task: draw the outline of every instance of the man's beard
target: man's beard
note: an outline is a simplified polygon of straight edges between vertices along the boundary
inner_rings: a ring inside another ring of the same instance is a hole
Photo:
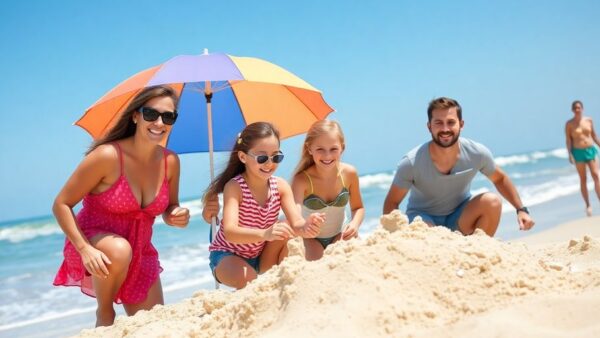
[[[455,134],[451,132],[447,132],[445,133],[438,133],[435,137],[432,133],[432,139],[434,143],[441,147],[446,148],[453,146],[458,140],[460,135],[460,132],[456,134]],[[443,143],[439,138],[443,135],[451,135],[453,136],[449,142],[447,143]]]

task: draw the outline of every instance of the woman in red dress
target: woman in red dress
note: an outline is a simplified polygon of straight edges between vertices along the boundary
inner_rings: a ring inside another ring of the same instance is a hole
[[[54,280],[54,285],[79,286],[82,292],[96,298],[98,306],[96,326],[112,325],[115,317],[113,302],[122,303],[127,314],[132,315],[141,310],[149,310],[155,305],[164,303],[159,274],[162,270],[158,258],[158,253],[151,242],[152,228],[156,216],[161,214],[167,224],[180,227],[186,226],[189,220],[189,210],[179,206],[178,193],[180,167],[178,156],[160,145],[168,136],[177,118],[177,95],[169,86],[154,86],[142,90],[131,102],[112,129],[102,138],[93,143],[85,157],[68,180],[56,198],[53,207],[53,212],[66,237],[63,262]],[[84,206],[75,217],[72,208],[82,200]]]

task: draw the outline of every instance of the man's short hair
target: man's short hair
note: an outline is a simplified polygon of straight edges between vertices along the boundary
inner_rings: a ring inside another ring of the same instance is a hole
[[[436,109],[447,109],[451,108],[456,107],[457,115],[460,121],[462,121],[462,109],[459,103],[455,100],[450,98],[444,97],[440,97],[430,101],[429,106],[427,111],[428,115],[428,121],[431,122],[432,116],[432,111]]]

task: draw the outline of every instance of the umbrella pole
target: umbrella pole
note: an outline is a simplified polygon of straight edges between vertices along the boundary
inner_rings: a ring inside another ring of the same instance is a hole
[[[211,99],[213,94],[211,90],[211,82],[206,80],[205,90],[205,94],[207,109],[208,140],[209,146],[209,155],[210,171],[210,175],[211,183],[214,179],[214,160],[213,156],[214,150],[213,140],[212,119]],[[214,215],[211,219],[211,242],[215,240],[216,236],[216,218]],[[219,289],[219,283],[215,278],[215,289]]]

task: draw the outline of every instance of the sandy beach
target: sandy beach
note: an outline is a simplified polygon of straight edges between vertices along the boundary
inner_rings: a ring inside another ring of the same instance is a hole
[[[596,320],[600,306],[600,216],[567,223],[543,232],[511,242],[503,242],[480,233],[465,237],[441,227],[430,228],[420,221],[408,225],[403,214],[392,214],[382,218],[382,225],[366,238],[353,240],[330,246],[322,260],[306,263],[299,254],[297,243],[290,243],[294,255],[240,291],[200,291],[179,304],[160,306],[132,317],[118,317],[113,327],[82,331],[80,337],[181,337],[276,337],[284,335],[288,337],[506,337],[596,337],[600,335],[600,323]]]
[[[551,243],[562,242],[574,238],[579,238],[587,235],[596,238],[600,238],[600,216],[593,216],[595,217],[582,218],[577,220],[566,222],[562,224],[531,236],[527,236],[514,240],[515,241],[521,242],[534,245],[543,245]]]

